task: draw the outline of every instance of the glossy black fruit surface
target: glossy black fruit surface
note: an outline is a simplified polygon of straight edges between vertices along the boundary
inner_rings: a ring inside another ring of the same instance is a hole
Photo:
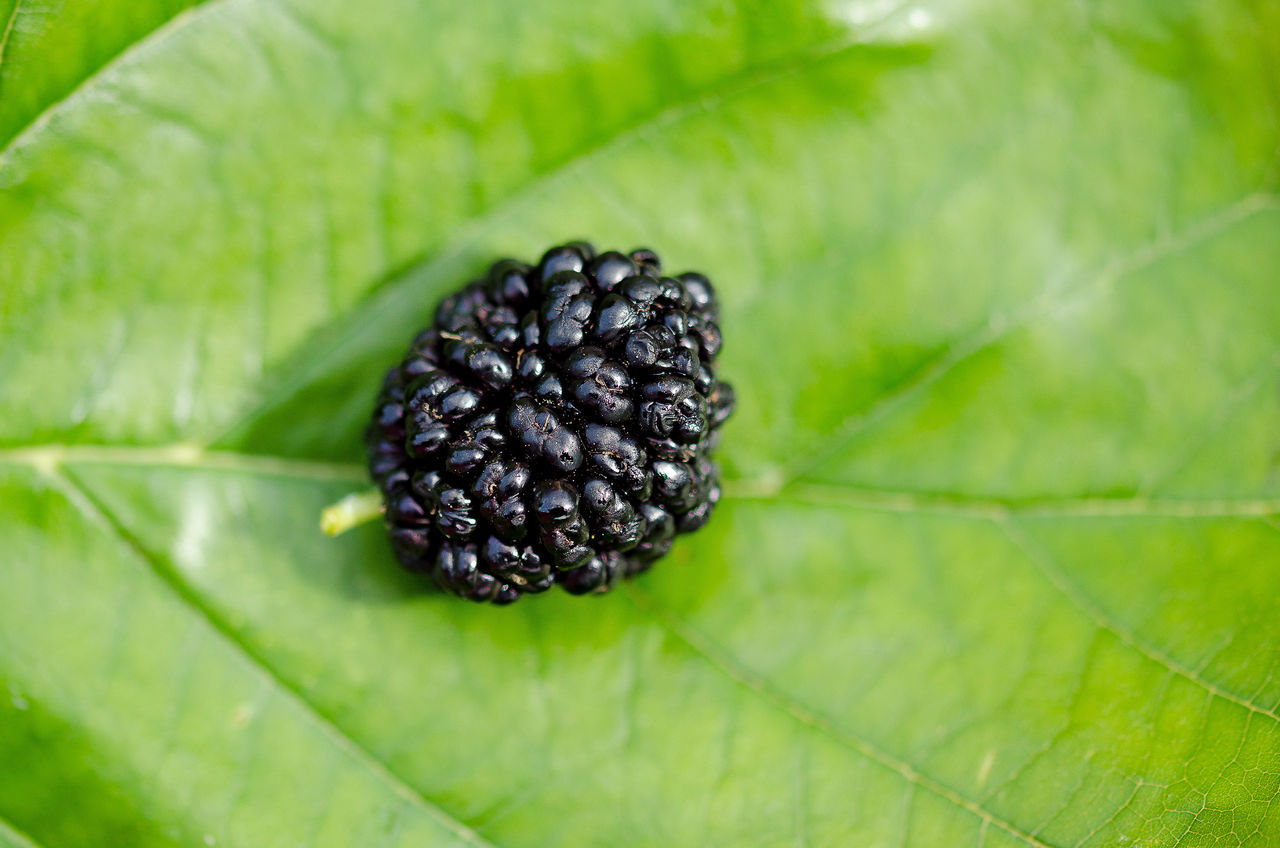
[[[470,600],[503,604],[559,585],[573,594],[603,593],[668,553],[676,536],[703,527],[720,497],[719,474],[711,455],[735,403],[732,387],[718,379],[714,364],[722,344],[712,283],[699,273],[663,276],[658,255],[650,250],[596,253],[590,243],[574,242],[549,249],[535,267],[506,258],[439,305],[433,325],[415,337],[402,361],[386,375],[366,436],[371,474],[383,492],[391,545],[405,568],[430,574],[440,587]]]

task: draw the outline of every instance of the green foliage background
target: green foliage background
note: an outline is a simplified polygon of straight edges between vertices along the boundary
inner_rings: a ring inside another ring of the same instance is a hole
[[[1273,0],[916,0],[571,2],[8,0],[0,6],[0,617],[0,845],[1266,846],[1280,844],[1280,8]],[[575,235],[613,246],[654,245],[674,267],[709,271],[724,298],[725,370],[742,397],[723,452],[728,492],[715,521],[640,582],[599,600],[550,596],[498,611],[447,601],[394,570],[376,526],[330,541],[315,530],[320,507],[363,483],[358,436],[378,377],[441,296],[498,254],[528,255]]]

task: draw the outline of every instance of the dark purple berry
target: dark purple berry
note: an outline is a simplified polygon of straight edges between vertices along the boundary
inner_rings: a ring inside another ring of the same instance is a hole
[[[574,594],[600,593],[641,572],[669,551],[677,535],[703,527],[720,498],[719,474],[710,454],[735,403],[732,388],[718,379],[714,365],[722,345],[714,289],[703,274],[663,275],[658,255],[649,249],[599,253],[583,241],[550,248],[534,266],[506,258],[438,305],[433,325],[419,333],[381,385],[366,437],[371,475],[383,491],[389,536],[397,558],[408,570],[430,574],[443,589],[474,601],[506,604],[557,585]]]

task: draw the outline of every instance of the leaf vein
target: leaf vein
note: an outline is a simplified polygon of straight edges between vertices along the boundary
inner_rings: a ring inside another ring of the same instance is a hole
[[[42,848],[39,844],[24,832],[20,830],[5,817],[0,814],[0,836],[13,844],[17,848]]]
[[[0,70],[3,69],[5,60],[7,56],[7,50],[16,21],[25,0],[16,0],[15,4],[7,21],[2,35],[0,35]]]
[[[1265,520],[1280,515],[1280,498],[1235,498],[1187,499],[1142,497],[1117,498],[1099,497],[1002,499],[970,496],[962,493],[951,493],[863,488],[843,484],[797,483],[778,489],[762,487],[750,482],[726,481],[724,487],[725,497],[742,501],[789,502],[831,507],[917,514],[934,514],[990,520],[999,520],[1015,515],[1028,518],[1096,519],[1115,518],[1185,518],[1189,519],[1244,518]]]
[[[75,505],[122,541],[195,615],[206,621],[233,651],[239,654],[282,696],[293,703],[334,746],[365,767],[402,799],[411,802],[443,827],[465,842],[480,848],[499,848],[459,819],[453,816],[414,787],[307,700],[302,691],[289,682],[269,663],[249,646],[184,580],[157,555],[146,547],[137,536],[84,485],[71,475],[55,472],[54,479],[61,484]]]
[[[27,466],[46,471],[73,464],[94,464],[129,467],[165,467],[282,477],[303,480],[360,483],[368,482],[368,472],[362,464],[299,459],[286,457],[210,450],[188,443],[175,443],[150,447],[135,447],[104,445],[72,445],[49,443],[0,450],[0,464]]]
[[[97,79],[124,62],[136,51],[144,48],[149,44],[171,36],[201,16],[212,6],[227,2],[227,0],[197,0],[197,4],[183,10],[134,42],[123,46],[120,51],[89,73],[64,95],[48,104],[15,132],[0,150],[0,169],[4,166],[13,152],[30,141],[30,137],[34,135],[60,111],[65,108]],[[3,39],[0,43],[0,60],[8,41],[8,32],[23,0],[18,0]]]
[[[996,321],[994,316],[952,344],[940,355],[927,362],[906,378],[871,400],[866,407],[850,416],[834,430],[822,437],[817,445],[786,463],[777,486],[798,480],[822,465],[876,424],[891,417],[913,399],[924,396],[945,377],[961,364],[995,345],[1016,331],[1069,305],[1071,296],[1078,296],[1090,289],[1101,289],[1162,260],[1224,233],[1260,213],[1280,209],[1280,196],[1260,189],[1205,216],[1175,234],[1159,237],[1110,259],[1080,281],[1048,286],[1037,295],[1012,310],[1009,317]]]
[[[951,803],[964,809],[982,821],[994,825],[1027,844],[1040,848],[1053,847],[937,780],[920,772],[910,764],[867,740],[840,727],[833,721],[810,709],[795,698],[744,667],[710,639],[674,613],[658,604],[652,597],[631,583],[627,588],[634,604],[716,670],[791,718],[885,768],[895,772],[911,785],[916,785]]]
[[[1252,713],[1260,714],[1280,723],[1280,714],[1270,709],[1255,704],[1243,697],[1226,690],[1147,643],[1109,614],[1074,581],[1068,575],[1047,550],[1033,540],[1030,535],[1013,520],[1006,518],[997,522],[1014,546],[1023,553],[1028,562],[1053,586],[1075,606],[1100,627],[1111,633],[1142,656],[1203,689],[1210,695],[1235,704]]]
[[[1280,515],[1280,498],[1240,498],[1184,499],[1141,497],[1119,498],[1095,497],[999,499],[951,493],[863,488],[842,484],[797,482],[780,488],[755,481],[729,480],[724,484],[725,496],[733,500],[806,503],[820,506],[905,513],[950,515],[995,521],[1015,514],[1029,518],[1245,518],[1269,521]],[[168,467],[327,482],[367,483],[369,475],[363,464],[209,449],[196,444],[179,442],[153,446],[46,443],[0,449],[0,465],[17,465],[47,470],[81,463],[125,467]]]

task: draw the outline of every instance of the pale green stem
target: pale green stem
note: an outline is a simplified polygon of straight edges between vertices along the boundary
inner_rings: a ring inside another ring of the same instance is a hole
[[[323,510],[320,522],[321,529],[327,536],[335,536],[368,522],[380,518],[383,514],[383,501],[382,494],[377,488],[348,495]]]

